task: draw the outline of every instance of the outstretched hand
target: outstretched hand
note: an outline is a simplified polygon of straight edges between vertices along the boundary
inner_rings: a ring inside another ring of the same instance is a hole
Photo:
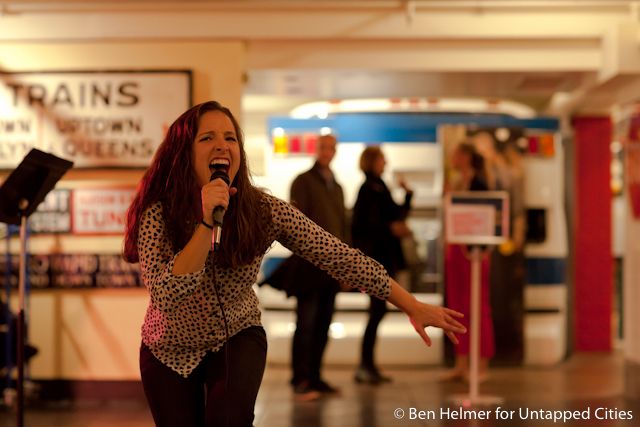
[[[444,307],[435,306],[416,301],[416,305],[408,314],[411,322],[417,332],[422,338],[428,346],[431,346],[432,342],[425,329],[426,327],[430,326],[442,328],[444,332],[454,344],[458,344],[458,339],[455,334],[458,333],[467,333],[466,328],[455,318],[461,318],[465,315],[454,310]]]
[[[431,326],[442,328],[444,332],[454,344],[459,344],[455,333],[467,333],[466,328],[455,318],[464,318],[463,314],[454,310],[445,307],[435,306],[421,302],[403,288],[392,277],[388,280],[391,292],[387,299],[392,304],[397,307],[409,316],[411,322],[415,329],[429,347],[432,344],[431,340],[425,330],[426,327]]]

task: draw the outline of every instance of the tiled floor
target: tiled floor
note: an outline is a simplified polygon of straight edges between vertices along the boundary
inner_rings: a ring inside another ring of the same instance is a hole
[[[453,410],[460,410],[452,401],[452,396],[468,393],[468,386],[463,383],[440,383],[437,377],[444,371],[438,368],[400,369],[386,369],[385,373],[392,375],[395,380],[392,384],[376,387],[353,384],[351,369],[333,367],[325,371],[327,381],[342,388],[340,397],[330,397],[314,402],[295,402],[287,383],[289,373],[287,367],[269,366],[260,392],[256,409],[256,427],[374,427],[427,425],[468,426],[502,426],[513,425],[536,426],[640,426],[640,401],[624,397],[624,365],[620,354],[581,354],[562,364],[551,368],[493,368],[491,377],[480,389],[481,395],[502,396],[505,420],[496,420],[495,408],[475,408],[476,411],[489,409],[489,419],[485,421],[469,419],[471,412],[466,413],[468,419],[454,419]],[[84,401],[80,402],[33,406],[27,409],[25,426],[30,427],[112,427],[152,427],[153,423],[143,401],[121,401],[99,402]],[[574,420],[567,422],[533,418],[532,412],[539,417],[552,414],[546,411],[579,411],[581,416],[589,416],[589,420]],[[15,425],[15,415],[5,409],[0,415],[0,427]],[[424,411],[424,417],[431,420],[410,419],[411,409]],[[404,410],[404,418],[398,419],[394,416],[399,413]],[[596,419],[596,411],[599,407],[597,414],[610,419]],[[619,418],[630,415],[634,418],[625,420]]]

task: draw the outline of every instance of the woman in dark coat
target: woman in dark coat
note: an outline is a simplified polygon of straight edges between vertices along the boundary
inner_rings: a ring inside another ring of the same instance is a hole
[[[409,210],[412,194],[404,181],[399,182],[406,192],[404,204],[400,205],[395,203],[388,188],[381,177],[386,164],[384,155],[379,146],[369,146],[362,153],[360,159],[360,168],[364,173],[366,178],[360,189],[353,209],[352,228],[353,245],[383,265],[390,277],[394,277],[405,265],[401,244],[401,238],[411,236],[411,232],[405,221]],[[374,351],[378,326],[387,310],[385,301],[375,297],[370,297],[369,318],[363,337],[360,364],[355,376],[356,382],[376,384],[391,381],[388,377],[381,375],[374,361]]]

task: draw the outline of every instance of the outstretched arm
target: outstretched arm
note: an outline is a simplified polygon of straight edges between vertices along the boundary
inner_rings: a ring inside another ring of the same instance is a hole
[[[404,289],[395,280],[390,279],[391,292],[388,301],[408,315],[412,324],[417,332],[429,347],[432,341],[424,329],[428,326],[432,326],[441,328],[453,343],[457,344],[458,340],[455,333],[467,333],[466,328],[455,318],[462,318],[463,314],[445,307],[435,306],[418,301],[415,297]]]
[[[364,255],[361,251],[351,248],[312,222],[299,211],[283,201],[268,195],[272,208],[274,225],[277,229],[277,240],[293,252],[325,271],[337,280],[382,299],[386,299],[408,315],[414,327],[428,345],[432,342],[423,328],[430,326],[440,327],[453,342],[457,343],[456,333],[466,333],[466,328],[454,319],[463,317],[462,314],[450,309],[422,303],[404,289],[394,280],[390,279],[384,268],[376,261]]]

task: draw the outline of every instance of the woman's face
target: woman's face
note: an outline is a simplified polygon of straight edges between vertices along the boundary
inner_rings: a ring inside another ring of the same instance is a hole
[[[198,129],[192,147],[192,161],[198,183],[201,187],[210,181],[211,168],[214,164],[221,165],[228,175],[232,183],[239,169],[241,160],[240,151],[240,143],[231,119],[221,111],[208,111],[201,116]]]
[[[376,158],[373,164],[373,171],[374,175],[379,176],[383,174],[385,168],[386,162],[386,160],[383,154],[379,154]]]

